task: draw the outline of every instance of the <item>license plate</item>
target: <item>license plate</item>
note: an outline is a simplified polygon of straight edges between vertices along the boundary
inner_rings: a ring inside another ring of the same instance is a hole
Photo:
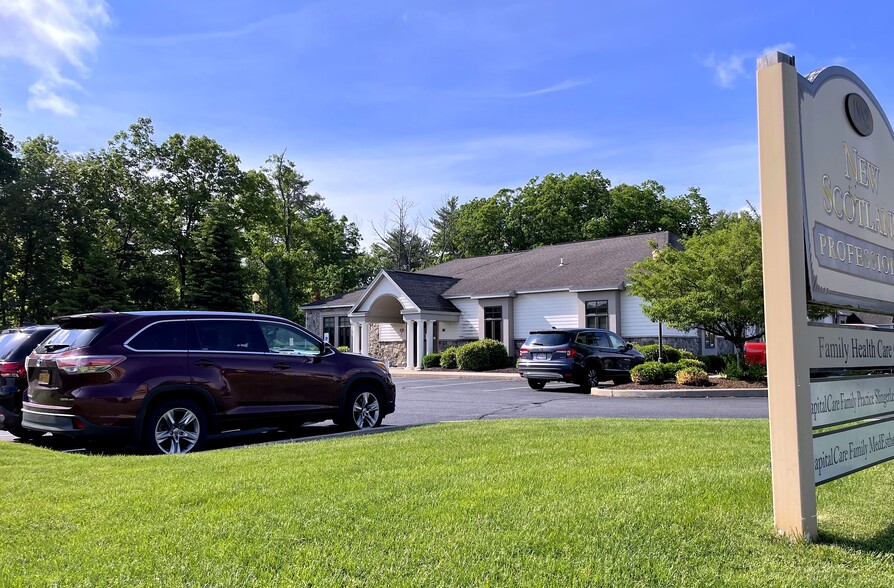
[[[41,371],[38,375],[38,382],[41,384],[49,384],[50,380],[50,375],[49,371]]]
[[[535,353],[534,355],[534,359],[537,360],[549,360],[551,355],[552,354],[544,353]]]

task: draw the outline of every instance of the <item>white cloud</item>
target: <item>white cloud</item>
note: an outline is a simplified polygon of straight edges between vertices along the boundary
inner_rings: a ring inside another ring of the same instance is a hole
[[[43,109],[68,116],[76,114],[76,104],[60,94],[64,88],[80,89],[79,85],[63,75],[64,68],[73,67],[82,77],[89,72],[83,57],[95,51],[99,43],[96,28],[108,25],[110,21],[105,0],[8,0],[0,4],[0,59],[19,59],[39,72],[39,78],[29,89],[31,96],[27,104],[31,110]]]
[[[564,91],[572,89],[590,83],[586,81],[567,80],[546,88],[515,95],[518,97],[528,97]]]
[[[784,43],[766,48],[758,52],[736,52],[724,58],[719,57],[713,53],[701,61],[702,65],[714,71],[715,82],[722,88],[732,88],[740,78],[749,79],[757,58],[768,53],[779,51],[790,54],[794,49],[794,43]],[[751,68],[746,70],[746,64]]]

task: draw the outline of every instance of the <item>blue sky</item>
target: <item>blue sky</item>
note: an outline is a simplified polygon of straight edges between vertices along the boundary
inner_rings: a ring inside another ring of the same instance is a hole
[[[756,129],[755,59],[773,48],[795,55],[802,75],[823,65],[844,65],[861,77],[884,105],[894,103],[894,78],[890,28],[894,7],[836,2],[564,2],[560,1],[414,2],[404,0],[296,2],[177,1],[0,0],[0,124],[19,140],[41,133],[55,136],[70,153],[103,147],[113,134],[143,116],[153,118],[159,142],[174,132],[209,135],[241,158],[243,167],[259,167],[269,154],[286,151],[333,211],[358,223],[368,245],[399,197],[416,204],[413,213],[427,219],[449,194],[463,202],[517,186],[545,173],[599,170],[615,184],[658,180],[672,196],[698,185],[714,210],[735,210],[759,201]]]

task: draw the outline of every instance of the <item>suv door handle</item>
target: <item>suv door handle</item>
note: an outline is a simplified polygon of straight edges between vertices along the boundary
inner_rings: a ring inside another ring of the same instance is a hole
[[[216,363],[212,361],[207,359],[200,359],[196,361],[195,360],[194,365],[202,367],[209,367],[215,364]]]
[[[272,367],[279,370],[285,370],[291,368],[290,364],[284,363],[277,363],[272,365]]]

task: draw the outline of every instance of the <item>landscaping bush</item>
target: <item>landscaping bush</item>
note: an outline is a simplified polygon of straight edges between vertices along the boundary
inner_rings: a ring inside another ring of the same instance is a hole
[[[667,362],[659,364],[663,367],[664,379],[673,379],[678,371],[683,367],[680,363],[676,362]]]
[[[687,350],[680,350],[680,359],[689,359],[693,360],[697,359],[696,355],[693,353]]]
[[[642,364],[638,365],[631,369],[630,374],[632,381],[641,384],[659,384],[663,383],[665,376],[664,366],[656,361],[649,361]]]
[[[712,355],[704,355],[697,358],[699,361],[703,362],[705,369],[708,373],[718,373],[722,372],[725,366],[724,356]]]
[[[480,371],[507,367],[507,352],[505,346],[500,342],[491,339],[469,342],[456,350],[456,361],[458,369],[466,371]]]
[[[676,374],[676,380],[677,384],[685,386],[703,386],[708,385],[709,381],[707,372],[700,368],[691,366],[680,369]]]
[[[668,345],[662,345],[662,359],[668,363],[676,363],[681,357],[682,351]],[[658,360],[658,344],[648,344],[650,345],[635,346],[644,356],[647,362]]]
[[[337,349],[338,351],[343,352],[350,352],[350,348],[347,346],[338,346]]]
[[[456,353],[457,348],[451,346],[446,349],[441,353],[440,362],[440,367],[447,369],[453,369],[457,368]]]
[[[702,370],[706,370],[706,365],[701,361],[694,358],[683,358],[677,363],[682,367],[694,367]]]
[[[751,381],[757,381],[766,379],[766,370],[765,366],[753,365],[745,363],[742,357],[738,362],[735,355],[724,355],[725,366],[722,371],[723,375],[729,379]]]
[[[441,367],[441,353],[433,353],[431,354],[424,355],[422,363],[424,368],[434,368]]]

